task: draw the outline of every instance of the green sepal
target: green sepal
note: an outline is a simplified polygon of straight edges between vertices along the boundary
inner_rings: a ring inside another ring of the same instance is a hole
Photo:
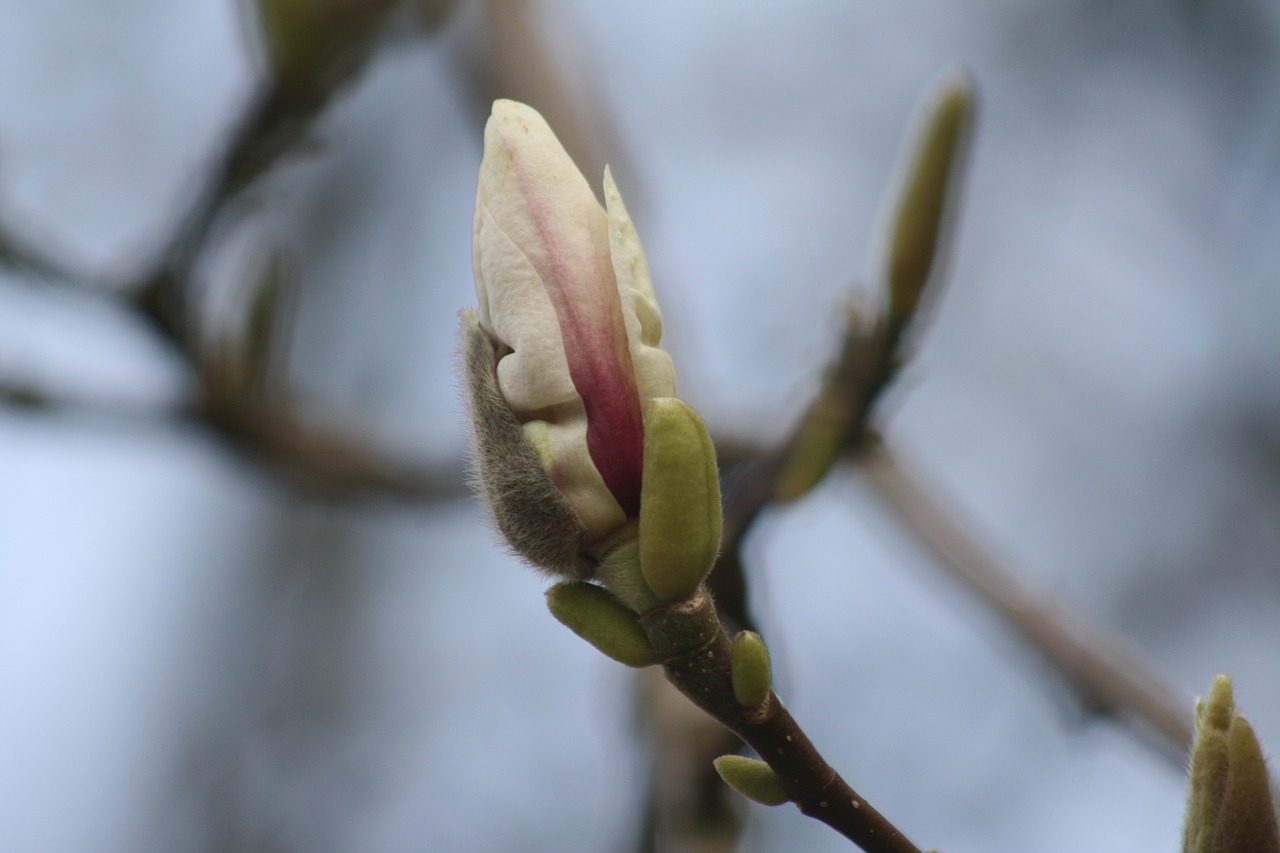
[[[1183,853],[1280,853],[1280,838],[1270,790],[1269,777],[1260,746],[1251,726],[1236,710],[1230,679],[1221,675],[1216,677],[1207,700],[1196,704],[1196,735],[1190,765],[1190,791],[1184,835]]]
[[[656,398],[650,401],[645,412],[644,460],[639,521],[639,556],[645,582],[662,601],[672,601],[692,595],[712,568],[720,546],[722,515],[718,472],[714,448],[700,416],[679,398]]]
[[[740,705],[754,708],[763,703],[769,696],[771,689],[771,666],[769,652],[762,638],[753,631],[741,631],[734,638],[731,651],[731,672],[734,695]]]
[[[966,75],[955,74],[941,84],[917,143],[915,157],[902,189],[898,210],[892,226],[886,272],[889,295],[890,325],[901,330],[913,316],[941,252],[948,220],[948,206],[959,169],[976,101],[973,85]]]
[[[714,767],[724,782],[740,794],[760,804],[771,806],[776,806],[790,801],[790,797],[776,773],[765,762],[737,755],[726,755],[713,760]]]
[[[586,582],[564,582],[552,586],[546,593],[548,607],[554,617],[577,635],[614,660],[632,667],[643,667],[657,663],[657,657],[640,624],[639,617],[603,588]]]

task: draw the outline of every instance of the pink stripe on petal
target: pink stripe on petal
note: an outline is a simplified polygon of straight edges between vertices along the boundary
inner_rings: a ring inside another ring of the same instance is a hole
[[[597,318],[583,312],[562,294],[562,298],[554,298],[564,339],[571,378],[583,401],[587,419],[587,449],[602,478],[628,517],[638,516],[643,463],[643,420],[620,312],[615,305],[613,330],[622,332],[623,349],[619,351],[608,338],[608,331],[596,325]]]
[[[587,420],[587,449],[604,482],[628,517],[638,515],[643,464],[643,419],[621,306],[608,253],[607,218],[588,189],[589,202],[570,210],[550,210],[538,192],[538,179],[526,173],[518,147],[510,148],[511,160],[543,252],[529,256],[543,281],[557,315],[571,379],[584,404]]]

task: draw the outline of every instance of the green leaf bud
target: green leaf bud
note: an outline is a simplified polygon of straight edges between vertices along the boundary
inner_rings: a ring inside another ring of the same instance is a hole
[[[583,582],[565,582],[554,585],[546,592],[548,608],[556,619],[607,656],[621,663],[634,667],[643,667],[656,663],[656,656],[640,624],[638,616],[617,600],[606,590],[596,585]]]
[[[846,450],[853,420],[853,410],[845,394],[834,392],[828,386],[810,405],[796,429],[785,463],[775,480],[774,501],[781,503],[791,502],[808,493],[821,482]]]
[[[710,571],[720,547],[722,516],[718,472],[713,442],[697,412],[675,397],[650,400],[645,415],[643,474],[639,520],[639,553],[644,579],[657,596],[666,602],[690,596]]]
[[[1230,679],[1220,675],[1215,680],[1207,700],[1196,705],[1196,736],[1191,758],[1190,789],[1184,833],[1183,853],[1280,853],[1280,840],[1266,766],[1257,738],[1248,722],[1236,712]]]
[[[944,233],[948,223],[948,205],[975,108],[974,87],[966,75],[955,74],[941,84],[917,143],[915,157],[902,189],[898,210],[892,225],[887,265],[891,327],[901,329],[912,318],[943,248]]]
[[[740,794],[760,804],[771,806],[776,806],[787,802],[791,799],[776,773],[765,762],[737,755],[726,755],[713,760],[714,767],[724,782]]]
[[[739,704],[749,707],[756,707],[765,702],[771,692],[771,666],[769,652],[762,638],[753,631],[741,631],[734,638],[731,649],[731,672],[734,695]]]

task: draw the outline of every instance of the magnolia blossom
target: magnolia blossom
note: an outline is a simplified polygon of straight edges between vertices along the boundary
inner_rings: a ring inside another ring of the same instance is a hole
[[[644,448],[644,403],[651,398],[675,396],[675,381],[670,357],[660,349],[661,319],[640,242],[607,167],[604,174],[604,209],[543,118],[529,106],[499,99],[486,126],[474,222],[473,259],[481,329],[495,342],[497,386],[551,479],[584,526],[583,543],[598,542],[639,512]]]

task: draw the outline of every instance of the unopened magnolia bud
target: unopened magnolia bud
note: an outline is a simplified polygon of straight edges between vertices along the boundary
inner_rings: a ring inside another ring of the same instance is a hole
[[[776,806],[789,801],[790,797],[777,775],[767,764],[758,760],[736,755],[727,755],[715,759],[713,763],[717,772],[726,783],[740,794],[763,805]]]
[[[906,178],[891,235],[887,271],[891,325],[899,329],[911,319],[943,248],[942,244],[948,217],[948,204],[960,165],[975,102],[973,86],[967,76],[955,74],[942,84],[917,144],[915,159]]]
[[[640,624],[638,616],[612,596],[607,590],[590,583],[573,582],[555,584],[547,593],[548,608],[556,619],[607,656],[628,666],[643,667],[656,663],[656,656]]]
[[[771,689],[771,664],[768,650],[762,638],[753,631],[741,631],[734,638],[731,649],[731,672],[734,695],[739,704],[753,708],[762,704],[769,696]]]
[[[576,579],[589,578],[594,566],[582,552],[583,528],[571,506],[547,474],[535,450],[498,388],[495,370],[497,358],[494,343],[480,326],[476,312],[463,311],[461,317],[462,358],[472,427],[474,476],[499,530],[514,551],[534,565],[556,575]]]
[[[657,596],[666,602],[690,596],[710,571],[720,547],[722,516],[718,472],[714,448],[702,420],[692,408],[677,398],[658,398],[650,401],[645,414],[643,473],[639,519],[639,556],[644,579]]]
[[[473,224],[473,262],[481,327],[499,347],[498,387],[508,406],[527,431],[534,428],[545,467],[584,527],[586,544],[600,543],[638,514],[643,470],[645,401],[676,394],[672,359],[659,347],[662,323],[638,237],[609,171],[604,172],[605,209],[541,115],[527,105],[499,99],[486,125]]]
[[[1230,679],[1220,675],[1215,680],[1207,700],[1197,704],[1196,736],[1191,758],[1190,789],[1184,833],[1184,853],[1280,853],[1280,840],[1265,762],[1256,736],[1247,721],[1236,712]]]

